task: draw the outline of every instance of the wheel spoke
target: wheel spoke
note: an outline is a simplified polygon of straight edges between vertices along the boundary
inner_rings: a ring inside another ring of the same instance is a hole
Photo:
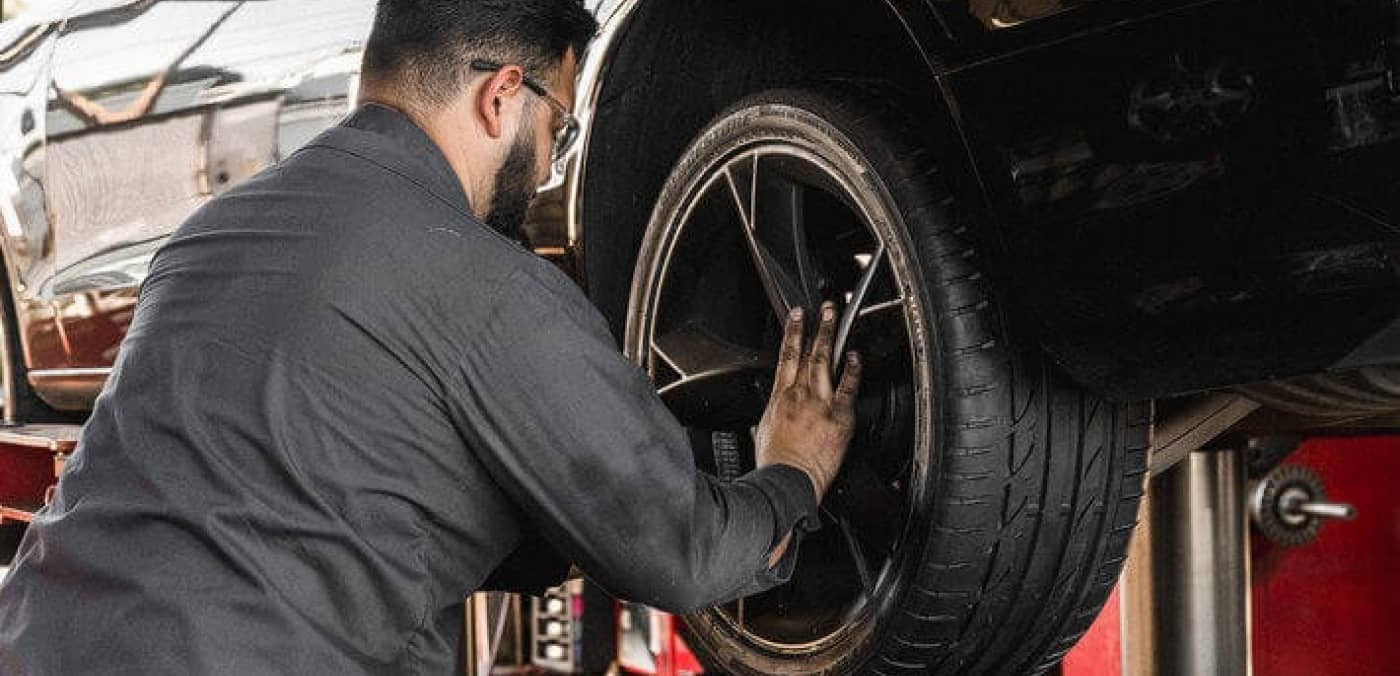
[[[659,336],[654,340],[652,348],[657,355],[683,377],[696,377],[716,373],[757,368],[770,365],[758,351],[726,341],[714,335],[701,326],[692,322]]]
[[[837,515],[823,508],[827,515],[836,525],[846,546],[847,551],[853,562],[860,581],[863,593],[868,599],[873,593],[875,580],[870,570],[869,563],[866,557],[863,545],[855,535],[848,519],[843,515]]]
[[[855,312],[848,332],[843,336],[838,336],[840,352],[832,352],[838,355],[853,347],[857,348],[866,364],[873,366],[876,361],[895,359],[907,356],[906,334],[904,313],[905,301],[902,297],[875,303],[869,303]]]
[[[892,544],[897,534],[889,517],[902,509],[906,496],[901,485],[906,479],[904,467],[893,475],[887,475],[877,466],[881,458],[873,455],[875,448],[852,448],[823,506],[830,518],[846,523],[850,535],[859,541],[861,552],[886,556],[893,552]]]
[[[719,339],[696,324],[690,323],[655,338],[652,345],[652,352],[679,375],[679,379],[659,389],[658,393],[682,422],[699,427],[719,428],[732,427],[735,422],[750,422],[758,420],[765,404],[762,379],[775,368],[774,364],[757,351]]]
[[[834,358],[829,362],[834,373],[843,361],[839,358],[843,354],[855,321],[861,314],[871,285],[884,260],[885,252],[884,244],[880,243],[876,250],[865,264],[865,268],[842,313],[839,324],[832,353]]]
[[[863,319],[870,316],[894,310],[902,309],[903,303],[903,298],[898,298],[869,305],[863,308],[859,312],[859,318]]]
[[[783,175],[780,171],[767,169],[761,173],[754,165],[752,222],[755,239],[764,244],[796,282],[802,305],[807,308],[815,308],[822,300],[819,270],[809,250],[806,216],[806,185]]]
[[[754,156],[746,191],[742,188],[729,167],[724,168],[724,175],[731,195],[740,214],[746,243],[774,314],[781,321],[793,306],[804,305],[802,287],[796,276],[784,267],[757,235],[755,228],[754,207],[756,195],[757,156]]]

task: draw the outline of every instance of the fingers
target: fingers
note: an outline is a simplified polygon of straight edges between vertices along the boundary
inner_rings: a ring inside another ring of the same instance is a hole
[[[784,336],[780,350],[773,391],[778,392],[790,386],[796,381],[799,374],[802,360],[803,324],[801,307],[794,307],[788,314],[784,331]]]
[[[830,364],[832,345],[835,329],[835,306],[830,300],[821,305],[821,321],[806,364],[807,371],[805,377],[812,391],[822,400],[829,400],[832,395],[831,373]]]
[[[837,419],[849,424],[854,424],[854,403],[860,383],[862,365],[858,355],[853,351],[848,353],[844,372],[833,399],[832,406],[833,414]]]

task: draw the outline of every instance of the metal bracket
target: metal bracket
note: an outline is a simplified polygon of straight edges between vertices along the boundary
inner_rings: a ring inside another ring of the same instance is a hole
[[[1202,397],[1171,417],[1156,426],[1149,463],[1149,475],[1154,477],[1169,469],[1187,457],[1191,452],[1204,448],[1207,444],[1258,409],[1259,404],[1237,394],[1209,394]]]

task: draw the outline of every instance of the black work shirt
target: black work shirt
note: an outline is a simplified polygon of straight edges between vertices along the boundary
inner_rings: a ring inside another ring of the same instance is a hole
[[[570,560],[614,594],[670,610],[694,609],[773,587],[791,574],[796,546],[770,571],[765,558],[789,528],[814,524],[815,496],[804,472],[774,465],[725,484],[695,470],[687,433],[660,401],[644,372],[618,352],[604,319],[562,271],[473,218],[457,177],[432,141],[407,116],[369,103],[280,163],[197,210],[156,255],[118,359],[49,506],[38,514],[0,591],[0,674],[451,674],[463,669],[463,598],[481,588],[531,589],[561,581]]]

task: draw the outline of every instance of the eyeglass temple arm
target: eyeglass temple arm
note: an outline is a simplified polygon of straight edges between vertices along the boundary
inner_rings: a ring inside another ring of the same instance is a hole
[[[498,71],[504,67],[503,65],[492,61],[481,59],[476,59],[470,62],[470,68],[475,71],[488,72]],[[522,83],[528,88],[541,97],[549,97],[548,92],[542,85],[529,76],[522,74]]]

